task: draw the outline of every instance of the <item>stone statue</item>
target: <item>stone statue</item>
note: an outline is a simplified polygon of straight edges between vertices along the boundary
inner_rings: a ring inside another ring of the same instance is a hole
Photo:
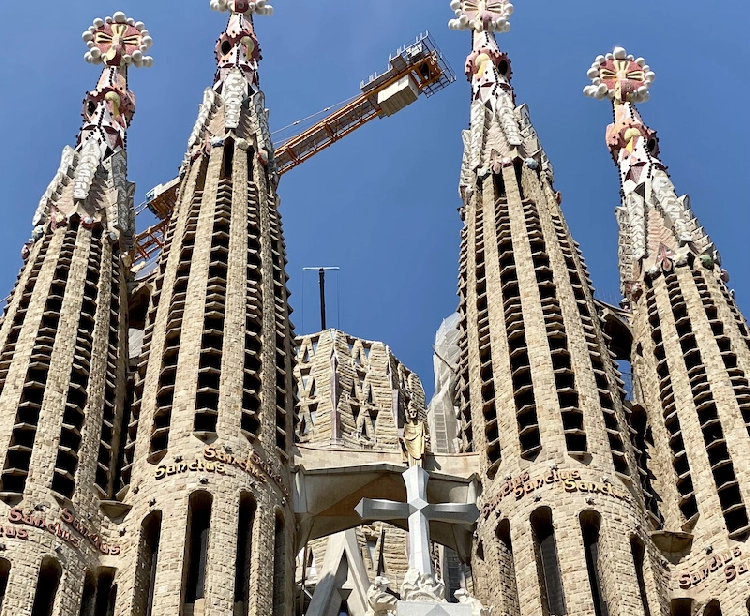
[[[454,595],[458,602],[470,606],[472,611],[472,616],[492,616],[493,608],[487,608],[483,607],[480,601],[471,597],[465,589],[461,588],[455,591]]]
[[[431,573],[420,572],[418,569],[410,568],[405,575],[401,590],[401,598],[405,601],[409,601],[435,603],[439,603],[445,601],[445,587],[443,582]]]
[[[419,417],[419,410],[415,403],[410,401],[407,408],[406,419],[403,430],[402,444],[404,456],[409,466],[422,466],[426,448],[426,444],[429,440],[429,436],[427,430],[426,422]]]
[[[381,576],[377,576],[367,592],[367,600],[370,606],[366,612],[366,616],[391,616],[395,613],[397,599],[394,595],[388,592],[389,579]]]

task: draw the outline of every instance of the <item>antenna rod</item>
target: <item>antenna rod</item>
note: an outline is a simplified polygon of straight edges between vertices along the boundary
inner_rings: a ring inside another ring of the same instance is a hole
[[[326,330],[327,329],[326,314],[325,285],[325,271],[339,271],[340,267],[320,267],[318,268],[308,267],[303,269],[303,271],[318,271],[319,276],[320,298],[321,331]]]
[[[321,331],[326,330],[326,316],[325,293],[325,269],[321,268],[319,271],[320,302],[321,324]]]

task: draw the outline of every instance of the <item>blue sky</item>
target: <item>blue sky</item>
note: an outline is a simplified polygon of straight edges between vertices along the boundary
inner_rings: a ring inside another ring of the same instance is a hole
[[[469,87],[462,74],[471,34],[446,29],[452,14],[446,0],[359,0],[355,2],[276,0],[274,16],[255,20],[264,58],[261,77],[274,130],[357,94],[361,80],[387,67],[389,53],[428,28],[460,77],[450,88],[387,119],[376,120],[283,177],[280,189],[297,332],[310,332],[318,329],[316,275],[302,273],[302,267],[328,265],[343,268],[330,278],[329,323],[357,336],[389,343],[397,356],[420,375],[429,395],[433,386],[431,345],[440,320],[455,310],[459,230],[457,183],[462,151],[460,131],[468,126]],[[511,55],[517,101],[529,104],[533,121],[556,170],[556,188],[563,193],[563,212],[583,250],[600,298],[619,301],[614,208],[619,204],[617,174],[604,144],[604,130],[612,115],[608,104],[583,98],[586,72],[594,58],[620,44],[648,61],[657,74],[650,102],[640,108],[647,123],[659,132],[662,154],[680,194],[690,193],[695,212],[718,245],[742,309],[750,315],[747,230],[750,226],[746,180],[750,171],[750,123],[747,118],[749,41],[746,32],[750,6],[738,0],[709,3],[692,0],[632,0],[624,4],[597,0],[517,0],[511,32],[500,37],[500,46]],[[120,10],[146,23],[154,39],[155,67],[130,72],[139,107],[129,135],[130,180],[137,182],[139,200],[152,186],[175,177],[205,88],[211,84],[214,69],[213,46],[227,18],[208,9],[208,0],[121,0],[116,3],[103,0],[38,0],[33,4],[4,1],[0,7],[0,37],[6,50],[0,61],[1,104],[0,109],[0,179],[3,219],[0,228],[0,295],[11,289],[21,263],[19,254],[40,196],[57,169],[61,148],[74,142],[80,123],[81,100],[98,79],[99,69],[84,63],[80,34],[95,18]]]

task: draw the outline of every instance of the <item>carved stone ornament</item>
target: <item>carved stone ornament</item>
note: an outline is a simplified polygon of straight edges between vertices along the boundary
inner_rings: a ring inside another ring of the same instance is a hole
[[[613,52],[597,57],[586,75],[592,80],[592,85],[586,87],[583,92],[588,96],[600,99],[607,97],[618,105],[626,102],[635,103],[642,103],[649,100],[649,89],[656,76],[643,59],[628,55],[626,50],[621,47],[616,47]]]
[[[449,21],[449,28],[459,30],[472,29],[478,31],[508,32],[510,28],[509,18],[513,13],[513,5],[507,0],[452,0],[449,7],[455,12],[456,18]]]
[[[396,608],[397,598],[388,591],[389,580],[381,576],[377,576],[367,592],[367,599],[369,606],[365,616],[392,616]]]
[[[154,42],[142,22],[138,22],[121,12],[116,12],[113,16],[94,20],[93,25],[81,36],[90,49],[85,56],[86,61],[95,64],[103,63],[110,67],[125,67],[130,65],[150,67],[153,63],[153,59],[145,54]]]
[[[210,0],[210,5],[213,10],[221,12],[231,11],[234,14],[243,14],[271,15],[273,12],[273,7],[265,0]]]

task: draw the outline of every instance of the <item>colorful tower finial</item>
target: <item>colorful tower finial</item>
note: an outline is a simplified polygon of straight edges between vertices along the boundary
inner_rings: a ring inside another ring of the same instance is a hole
[[[77,213],[86,224],[94,224],[106,219],[112,240],[123,237],[125,250],[131,250],[134,230],[134,215],[132,211],[132,185],[126,180],[126,133],[135,113],[135,95],[128,90],[127,71],[129,66],[148,67],[153,66],[153,59],[145,54],[153,42],[144,25],[118,11],[113,16],[95,20],[82,37],[89,49],[84,58],[91,64],[103,64],[104,68],[95,89],[86,94],[82,111],[83,122],[75,149],[68,147],[64,149],[59,170],[42,197],[33,220],[34,227],[33,241],[42,236],[46,225],[58,226]],[[96,174],[102,164],[106,167],[109,181],[115,188],[108,199],[95,198],[89,199]],[[63,195],[63,189],[72,179],[73,184],[72,197]]]
[[[640,103],[647,102],[650,96],[649,89],[656,76],[643,59],[628,55],[626,50],[621,47],[616,47],[613,52],[606,55],[597,57],[587,74],[593,85],[588,86],[583,90],[586,95],[600,100],[608,96],[617,105],[625,103]]]
[[[478,31],[485,31],[508,32],[510,28],[509,17],[513,14],[514,6],[507,0],[452,0],[450,8],[455,12],[456,18],[449,21],[449,25],[451,29],[463,30],[468,28]]]
[[[104,70],[94,91],[89,92],[84,102],[83,116],[84,122],[79,136],[77,149],[80,153],[80,160],[76,171],[74,197],[75,201],[84,201],[88,196],[95,172],[101,162],[126,147],[126,132],[135,112],[135,95],[127,88],[127,70],[129,66],[148,67],[153,66],[153,58],[144,55],[153,42],[143,23],[127,17],[123,12],[116,12],[113,16],[95,20],[90,28],[83,33],[83,39],[89,48],[85,56],[86,61],[95,64],[104,64]]]
[[[452,30],[473,30],[473,48],[466,60],[465,71],[472,88],[471,129],[464,133],[465,149],[464,163],[460,185],[460,193],[465,201],[471,196],[477,178],[485,178],[490,172],[499,173],[501,168],[509,166],[516,160],[524,160],[535,169],[539,162],[532,157],[538,154],[540,158],[544,158],[524,109],[516,113],[515,97],[510,82],[512,73],[510,61],[507,55],[499,49],[494,33],[510,31],[509,17],[513,12],[513,5],[507,0],[452,0],[450,7],[457,17],[448,22]],[[535,142],[537,146],[526,147],[526,140]],[[525,139],[521,124],[527,132],[529,139]]]
[[[153,42],[143,22],[138,22],[121,12],[117,12],[111,17],[95,19],[91,27],[83,33],[83,39],[90,49],[85,56],[86,61],[95,64],[103,63],[109,67],[125,68],[130,65],[149,67],[153,65],[153,58],[144,55],[151,46]]]
[[[249,16],[254,13],[260,15],[271,15],[273,12],[273,7],[265,0],[211,0],[210,5],[212,9],[221,12],[229,11],[234,14],[245,14]]]
[[[614,102],[615,121],[607,127],[606,138],[607,146],[619,168],[622,191],[622,206],[616,211],[620,230],[620,267],[622,292],[628,299],[637,299],[642,289],[641,281],[644,273],[655,276],[687,261],[689,254],[701,255],[701,261],[713,263],[719,259],[715,247],[690,210],[689,196],[678,197],[664,165],[659,158],[659,141],[655,132],[646,126],[634,105],[649,100],[649,89],[656,76],[643,59],[628,55],[624,48],[616,47],[613,52],[597,57],[587,74],[593,83],[584,89],[584,94],[601,100],[607,98]]]

